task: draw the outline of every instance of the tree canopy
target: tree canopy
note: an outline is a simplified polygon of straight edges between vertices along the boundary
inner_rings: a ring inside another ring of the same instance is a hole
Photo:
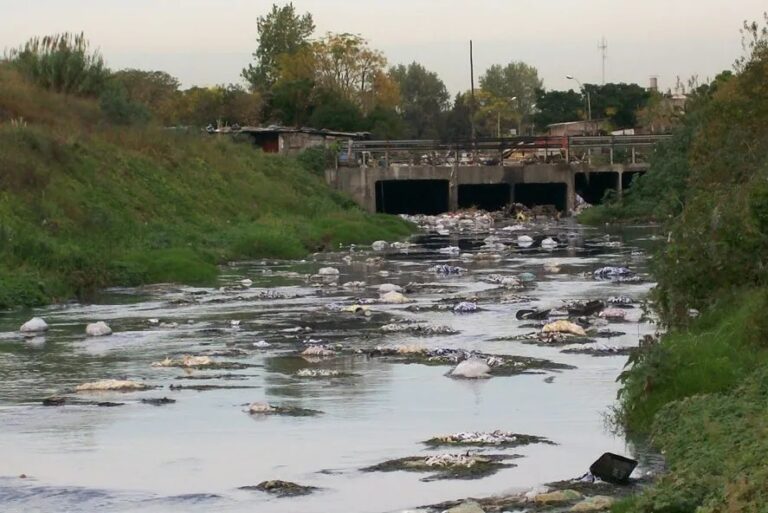
[[[449,107],[450,96],[445,85],[436,73],[429,71],[420,64],[414,62],[406,66],[401,64],[390,69],[389,75],[398,84],[400,93],[400,103],[399,108],[407,129],[406,138],[437,138],[444,120],[443,116]]]
[[[278,64],[281,56],[285,54],[292,54],[307,46],[315,27],[312,15],[308,13],[301,15],[297,14],[292,2],[282,6],[273,5],[269,14],[257,18],[258,46],[253,56],[254,62],[242,70],[242,76],[249,84],[252,90],[266,90],[272,86],[276,80],[279,72]]]

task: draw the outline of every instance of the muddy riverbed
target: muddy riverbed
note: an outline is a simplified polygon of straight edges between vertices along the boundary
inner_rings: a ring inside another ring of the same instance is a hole
[[[629,228],[609,233],[565,221],[516,225],[514,221],[487,223],[470,221],[454,224],[434,223],[404,246],[341,248],[300,261],[260,261],[227,266],[217,288],[166,286],[106,291],[95,305],[72,304],[0,315],[0,511],[124,511],[395,512],[456,499],[522,491],[541,484],[580,476],[603,451],[635,456],[635,449],[607,426],[605,416],[616,397],[616,379],[626,360],[625,352],[656,327],[642,315],[641,302],[653,285],[648,279],[646,250],[655,243],[652,228]],[[467,453],[468,447],[436,447],[423,442],[459,432],[498,431],[529,435],[534,443],[472,448],[474,454],[499,456],[504,463],[478,479],[424,479],[432,474],[409,471],[374,471],[386,461],[407,458],[423,459],[447,453]],[[551,309],[549,321],[566,318],[565,301],[603,299],[625,295],[622,315],[606,320],[593,315],[583,337],[555,341],[540,334],[547,320],[515,318],[519,310]],[[454,364],[474,352],[490,364],[489,378],[469,380],[447,377]],[[142,391],[74,392],[77,385],[104,379],[130,379],[150,388]],[[268,480],[282,480],[309,487],[306,494],[276,495],[256,486]],[[626,266],[637,274],[631,280],[595,279],[594,270],[606,266]],[[45,319],[51,328],[41,336],[23,338],[18,327],[34,315]],[[114,332],[108,337],[85,337],[85,324],[104,320]],[[542,236],[552,236],[555,244],[541,242]]]

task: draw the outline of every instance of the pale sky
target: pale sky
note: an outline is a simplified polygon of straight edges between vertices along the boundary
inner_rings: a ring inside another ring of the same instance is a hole
[[[597,43],[603,35],[608,43],[606,82],[636,82],[646,87],[651,75],[657,75],[662,89],[674,85],[676,75],[684,79],[697,74],[702,80],[730,67],[742,51],[739,30],[744,20],[760,20],[768,4],[762,0],[293,0],[298,12],[312,12],[319,35],[328,31],[357,33],[368,39],[372,47],[382,50],[391,65],[415,60],[439,74],[452,93],[469,88],[468,40],[474,40],[476,78],[491,64],[521,60],[537,67],[547,89],[562,89],[576,86],[563,76],[573,74],[582,82],[600,83],[602,63]],[[94,46],[99,47],[111,69],[130,67],[165,70],[179,78],[185,86],[240,82],[239,74],[256,46],[256,18],[270,10],[273,0],[0,0],[0,50],[19,45],[31,36],[66,31],[84,31]]]

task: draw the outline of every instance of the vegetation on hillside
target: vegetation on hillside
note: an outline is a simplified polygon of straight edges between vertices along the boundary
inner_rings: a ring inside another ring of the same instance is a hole
[[[627,371],[620,376],[622,383],[617,417],[631,432],[650,434],[655,445],[664,452],[669,469],[652,488],[630,501],[617,506],[616,511],[669,512],[764,511],[766,495],[765,461],[768,449],[764,434],[768,428],[767,386],[768,366],[768,287],[765,261],[768,250],[768,147],[763,143],[768,137],[768,32],[754,24],[745,24],[747,56],[738,62],[735,75],[723,74],[714,83],[697,92],[697,104],[674,139],[660,151],[670,162],[659,161],[623,204],[613,206],[618,213],[646,202],[645,212],[673,216],[666,224],[668,240],[657,256],[654,266],[658,284],[655,300],[669,331],[657,342],[646,342],[629,360]],[[654,196],[666,187],[674,190],[667,194],[678,201],[652,205]],[[660,174],[665,167],[673,177]]]
[[[210,284],[217,274],[217,262],[258,257],[293,258],[342,243],[401,237],[410,232],[411,227],[396,217],[366,215],[344,198],[328,190],[321,178],[293,159],[263,154],[250,145],[193,131],[168,131],[152,123],[115,124],[108,105],[93,96],[66,95],[34,84],[18,70],[24,66],[14,61],[0,65],[0,198],[0,308],[18,305],[32,305],[86,295],[106,285],[132,285],[162,281]]]

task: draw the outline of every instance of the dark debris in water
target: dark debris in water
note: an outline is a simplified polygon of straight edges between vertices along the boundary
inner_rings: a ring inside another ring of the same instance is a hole
[[[161,406],[175,403],[176,401],[175,399],[171,399],[167,397],[160,398],[143,398],[139,401],[144,404],[147,404],[155,406]]]
[[[570,354],[578,354],[598,357],[611,356],[628,356],[636,348],[628,347],[598,346],[593,347],[568,348],[560,350],[561,353]]]
[[[276,496],[280,498],[300,496],[308,495],[318,490],[319,488],[311,486],[301,485],[291,482],[279,480],[271,480],[267,481],[263,481],[257,485],[245,486],[238,488],[242,490],[253,490],[265,492]]]
[[[172,391],[191,390],[200,391],[204,391],[222,389],[254,389],[259,388],[258,386],[236,385],[216,385],[212,384],[198,385],[177,385],[172,384],[168,387]]]
[[[87,406],[110,407],[122,406],[126,404],[121,402],[101,401],[95,401],[85,400],[64,396],[51,396],[42,400],[41,403],[44,406],[59,406],[70,405]]]

